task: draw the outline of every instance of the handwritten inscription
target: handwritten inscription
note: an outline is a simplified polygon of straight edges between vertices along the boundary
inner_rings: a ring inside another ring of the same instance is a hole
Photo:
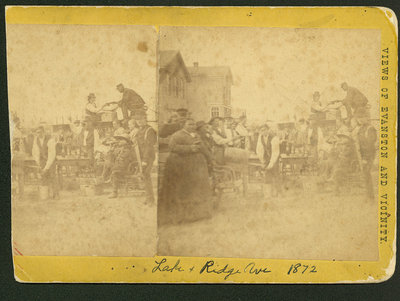
[[[273,272],[268,266],[258,265],[254,262],[250,262],[243,267],[238,267],[227,264],[219,264],[213,260],[208,260],[203,264],[202,264],[200,269],[191,265],[184,267],[179,258],[176,261],[168,262],[167,258],[163,258],[160,260],[155,260],[155,264],[152,269],[152,273],[171,273],[178,272],[176,273],[185,272],[192,273],[194,270],[200,274],[210,274],[221,275],[224,280],[228,280],[231,276],[239,274],[246,274],[256,276],[267,275]],[[316,273],[318,268],[314,265],[306,265],[299,263],[291,265],[287,271],[287,275],[298,274]]]
[[[230,267],[227,263],[226,265],[222,267],[216,264],[213,260],[209,260],[204,264],[199,273],[220,274],[225,275],[223,280],[227,280],[232,275],[244,273],[256,275],[260,274],[264,274],[272,272],[271,270],[266,267],[256,267],[256,263],[252,262],[246,265],[246,267],[242,270],[239,269],[234,267]]]
[[[210,273],[221,274],[225,274],[224,280],[227,280],[229,276],[236,274],[240,274],[241,272],[237,269],[233,268],[229,268],[229,266],[227,263],[223,268],[219,268],[215,263],[213,260],[208,260],[202,268],[201,267],[200,274],[204,273],[202,272]]]
[[[287,273],[288,275],[298,273],[298,272],[302,274],[307,273],[305,272],[312,273],[317,273],[316,266],[303,265],[300,263],[295,263],[297,264],[292,265],[294,264],[291,265]]]
[[[180,266],[180,262],[179,258],[171,268],[171,266],[166,264],[167,260],[168,259],[164,258],[160,261],[155,261],[156,265],[153,267],[152,272],[152,273],[159,272],[172,272],[176,271],[178,272],[182,272],[185,270]]]
[[[255,274],[257,275],[261,273],[269,273],[272,271],[267,268],[268,267],[262,268],[257,268],[254,262],[250,262],[244,269],[245,274],[247,271],[250,274]]]

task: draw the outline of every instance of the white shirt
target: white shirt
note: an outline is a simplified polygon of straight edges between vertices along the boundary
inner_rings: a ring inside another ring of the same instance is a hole
[[[279,138],[276,134],[271,140],[271,156],[268,167],[269,166],[273,166],[276,162],[278,159],[280,154],[279,145]],[[265,155],[264,145],[261,139],[264,139],[265,142],[268,138],[268,134],[267,136],[259,135],[259,136],[256,148],[256,153],[262,163],[265,163],[264,153]]]
[[[86,107],[86,111],[87,110],[93,113],[97,113],[98,111],[97,107],[95,103],[87,103]]]
[[[247,129],[240,123],[238,123],[235,129],[237,133],[241,136],[249,136],[249,133]]]
[[[47,143],[48,153],[47,161],[45,166],[44,169],[49,169],[54,162],[56,157],[56,143],[54,139],[55,138],[50,138]],[[38,165],[40,164],[40,149],[38,145],[38,141],[41,146],[44,142],[44,138],[41,139],[37,137],[35,137],[33,144],[32,151],[32,155]]]
[[[220,134],[218,134],[216,130],[213,130],[211,136],[216,144],[219,145],[223,145],[227,144],[230,140],[230,139],[222,137]]]
[[[230,146],[233,146],[233,140],[232,140],[235,135],[234,130],[230,128],[225,127],[225,134],[227,139],[231,141],[227,144]]]

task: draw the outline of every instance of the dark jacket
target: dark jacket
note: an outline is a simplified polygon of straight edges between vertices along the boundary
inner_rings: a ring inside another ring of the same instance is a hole
[[[151,126],[147,125],[141,128],[140,128],[136,136],[142,161],[148,163],[152,163],[155,159],[155,146],[157,142],[157,136],[156,132]]]

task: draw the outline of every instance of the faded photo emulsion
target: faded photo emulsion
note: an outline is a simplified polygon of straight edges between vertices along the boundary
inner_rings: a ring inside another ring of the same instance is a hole
[[[146,257],[161,256],[285,259],[344,260],[378,260],[378,141],[381,32],[374,29],[322,29],[235,27],[159,27],[131,25],[29,25],[7,24],[8,89],[9,97],[12,168],[12,239],[14,255],[34,255]]]
[[[8,24],[7,30],[8,78],[12,165],[12,239],[14,255],[113,256],[152,256],[156,253],[157,231],[156,203],[157,199],[157,148],[156,95],[157,33],[152,26],[42,25],[30,25]]]
[[[158,254],[181,256],[340,260],[378,260],[378,155],[380,31],[369,29],[328,29],[201,27],[161,27],[158,58],[159,148]]]

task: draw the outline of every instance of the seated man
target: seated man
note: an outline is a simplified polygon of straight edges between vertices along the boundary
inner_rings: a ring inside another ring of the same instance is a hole
[[[117,120],[115,120],[112,122],[113,130],[113,134],[114,136],[118,136],[118,135],[126,133],[126,131],[122,125],[121,121]]]
[[[111,170],[111,179],[113,188],[113,192],[110,198],[118,198],[118,191],[120,183],[124,176],[128,174],[130,164],[136,159],[132,150],[132,143],[128,134],[122,134],[118,136],[114,136],[115,142],[112,147],[111,154],[111,161],[112,165]]]

